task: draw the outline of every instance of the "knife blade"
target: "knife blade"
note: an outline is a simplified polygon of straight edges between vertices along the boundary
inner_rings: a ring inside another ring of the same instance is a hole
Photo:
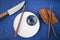
[[[19,10],[24,6],[25,2],[24,0],[23,2],[22,2],[17,5],[6,11],[1,14],[0,15],[0,19],[6,16],[7,15],[11,15],[18,11]]]

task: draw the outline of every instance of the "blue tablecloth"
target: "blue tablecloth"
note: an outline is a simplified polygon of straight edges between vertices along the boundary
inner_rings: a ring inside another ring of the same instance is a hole
[[[37,34],[34,36],[30,38],[23,38],[19,36],[18,35],[15,39],[14,36],[14,32],[15,32],[13,27],[13,23],[15,18],[22,10],[22,9],[18,11],[14,14],[10,16],[9,15],[2,19],[0,19],[0,40],[59,40],[60,38],[60,0],[26,0],[25,1],[26,1],[25,6],[26,6],[25,11],[30,11],[37,15],[40,21],[40,28]],[[51,34],[49,39],[48,36],[48,25],[45,24],[40,17],[39,13],[38,15],[39,10],[41,10],[43,8],[48,8],[49,10],[50,6],[50,3],[52,6],[52,13],[53,11],[55,15],[59,21],[56,25],[54,25],[55,30],[57,34],[58,38],[55,38],[54,34],[53,33],[51,29]],[[0,0],[0,14],[4,12],[5,11],[6,11],[16,5],[24,0]]]

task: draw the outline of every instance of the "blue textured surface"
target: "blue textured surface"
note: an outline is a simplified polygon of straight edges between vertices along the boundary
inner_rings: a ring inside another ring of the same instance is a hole
[[[60,0],[25,0],[26,1],[25,5],[26,7],[26,11],[30,11],[37,15],[39,19],[41,22],[41,27],[38,33],[33,37],[26,39],[19,36],[18,35],[15,39],[13,36],[14,36],[14,32],[15,32],[13,27],[13,23],[16,16],[20,13],[22,9],[17,12],[14,14],[10,16],[9,15],[4,18],[0,20],[0,40],[55,40],[59,40],[60,39]],[[48,8],[49,9],[51,3],[52,7],[52,10],[58,19],[59,21],[56,25],[54,25],[56,33],[57,33],[58,38],[55,38],[53,33],[51,29],[51,34],[49,39],[48,38],[48,25],[45,24],[40,17],[38,13],[40,9],[44,8]],[[0,0],[0,14],[5,11],[11,8],[19,3],[23,1],[23,0]]]

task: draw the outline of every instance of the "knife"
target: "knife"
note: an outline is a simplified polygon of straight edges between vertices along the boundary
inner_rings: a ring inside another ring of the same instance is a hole
[[[13,14],[19,10],[24,6],[25,2],[24,0],[23,2],[22,2],[17,5],[6,11],[1,14],[0,15],[0,19],[2,19],[4,17],[8,15],[12,15]]]

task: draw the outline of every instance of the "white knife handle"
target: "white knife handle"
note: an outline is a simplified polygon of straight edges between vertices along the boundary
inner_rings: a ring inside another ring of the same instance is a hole
[[[4,13],[0,14],[0,19],[1,19],[7,15],[8,15],[8,12],[2,12]]]

